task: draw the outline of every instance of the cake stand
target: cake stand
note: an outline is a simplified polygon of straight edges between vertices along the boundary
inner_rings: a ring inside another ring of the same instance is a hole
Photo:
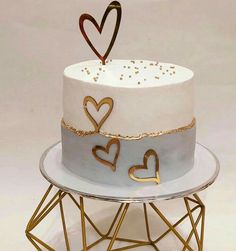
[[[218,175],[220,167],[219,162],[215,155],[208,149],[204,146],[198,143],[196,144],[195,161],[194,168],[181,178],[157,185],[155,184],[149,186],[137,187],[120,187],[95,183],[81,177],[77,176],[64,167],[61,162],[61,143],[58,142],[46,150],[43,154],[40,160],[40,170],[45,179],[50,183],[50,185],[31,218],[26,228],[26,235],[29,240],[37,250],[56,250],[37,237],[32,232],[46,217],[52,210],[59,206],[63,229],[66,249],[67,251],[71,250],[69,237],[66,224],[63,203],[64,197],[69,197],[79,210],[81,217],[82,245],[84,251],[90,250],[99,243],[105,240],[109,240],[109,245],[105,250],[109,251],[128,250],[143,246],[151,246],[155,251],[159,250],[158,244],[168,233],[172,232],[179,240],[183,245],[183,251],[187,250],[192,251],[195,249],[189,244],[193,237],[197,245],[197,250],[202,251],[203,249],[205,213],[205,206],[197,194],[201,190],[205,189],[214,182]],[[110,201],[120,203],[119,209],[116,213],[107,233],[102,233],[84,210],[84,198],[91,198],[104,201]],[[145,225],[147,236],[146,241],[126,238],[117,236],[123,223],[128,210],[132,203],[143,203]],[[158,204],[160,200],[170,200],[177,198],[182,198],[186,207],[186,214],[181,217],[177,222],[171,223],[154,203]],[[167,226],[169,229],[154,239],[151,236],[149,225],[149,219],[147,211],[148,206],[154,211]],[[100,237],[92,244],[87,245],[86,227],[86,223],[90,224]],[[187,237],[184,237],[177,228],[184,220],[189,220],[191,224],[191,229]],[[128,245],[120,248],[113,248],[116,241],[122,241],[128,243]],[[54,185],[57,190],[56,194],[52,194],[52,189]],[[75,199],[75,195],[79,195],[79,200]],[[198,214],[194,217],[194,212]]]

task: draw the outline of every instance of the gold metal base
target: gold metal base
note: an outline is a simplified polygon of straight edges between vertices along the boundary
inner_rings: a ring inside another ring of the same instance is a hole
[[[53,185],[50,185],[30,220],[25,231],[27,237],[38,251],[45,250],[54,251],[54,249],[36,236],[32,232],[45,218],[55,207],[59,205],[65,242],[66,247],[66,251],[71,251],[70,242],[68,236],[63,206],[63,200],[67,195],[73,201],[80,211],[81,215],[81,222],[83,251],[89,250],[102,241],[109,240],[109,244],[106,250],[109,251],[119,251],[132,249],[143,246],[152,246],[154,250],[159,251],[157,244],[161,240],[169,233],[172,232],[179,240],[183,245],[182,251],[195,251],[190,245],[190,241],[194,235],[198,247],[197,251],[203,251],[204,228],[205,214],[205,207],[197,194],[193,194],[193,198],[185,197],[184,201],[187,211],[185,215],[175,223],[171,224],[159,209],[152,203],[143,203],[144,214],[147,236],[147,241],[143,241],[118,237],[119,231],[124,220],[130,205],[129,203],[121,203],[119,208],[106,234],[101,232],[90,218],[85,212],[84,207],[84,200],[81,196],[79,202],[69,193],[63,192],[62,190],[58,190],[46,204],[46,200],[52,192]],[[151,239],[147,209],[147,205],[151,207],[168,227],[168,230],[166,231],[156,239]],[[86,219],[100,237],[98,240],[87,246],[86,231]],[[177,230],[177,226],[187,218],[189,219],[192,227],[186,240]],[[112,249],[116,240],[130,243],[128,246]],[[195,220],[194,218],[193,213],[199,208],[199,214]],[[191,208],[191,204],[195,205]]]

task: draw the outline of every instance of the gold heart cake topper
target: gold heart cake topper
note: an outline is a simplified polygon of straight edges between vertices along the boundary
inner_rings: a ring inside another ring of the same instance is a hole
[[[92,152],[95,158],[101,163],[108,166],[115,172],[116,170],[116,164],[119,156],[120,150],[120,141],[118,139],[114,138],[115,139],[111,139],[107,144],[106,147],[100,146],[96,145],[98,146],[93,147]],[[98,156],[97,152],[100,151],[104,152],[109,155],[110,153],[110,149],[112,145],[116,145],[116,151],[115,155],[113,159],[113,161],[109,161],[102,158]]]
[[[101,127],[104,123],[111,113],[113,108],[113,102],[112,98],[109,97],[103,98],[98,104],[95,99],[90,96],[86,96],[84,99],[83,103],[83,107],[86,114],[89,119],[92,123],[95,129],[95,132],[99,132],[99,131]],[[90,113],[87,106],[88,102],[90,102],[95,108],[97,112],[98,112],[103,105],[108,105],[109,107],[108,111],[106,113],[98,123]]]
[[[82,14],[79,20],[79,25],[81,32],[89,46],[102,62],[103,65],[105,65],[105,61],[107,58],[113,46],[117,36],[119,29],[121,20],[122,12],[121,5],[118,1],[114,1],[109,4],[104,14],[100,26],[97,22],[90,14]],[[113,9],[115,9],[117,13],[116,23],[115,26],[111,41],[109,45],[107,50],[104,55],[101,55],[98,51],[94,46],[88,36],[84,28],[84,24],[85,20],[89,21],[93,24],[100,34],[102,33],[106,19],[109,14]]]
[[[128,172],[129,173],[129,177],[134,180],[138,182],[153,182],[160,183],[159,166],[159,159],[157,154],[154,150],[150,149],[144,154],[143,161],[143,165],[137,165],[130,168]],[[154,156],[155,160],[155,175],[154,177],[150,177],[142,178],[135,176],[134,172],[135,173],[138,170],[147,170],[148,168],[147,164],[149,157]]]

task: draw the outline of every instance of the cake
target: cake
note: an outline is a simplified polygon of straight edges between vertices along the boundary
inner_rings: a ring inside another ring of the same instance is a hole
[[[62,162],[66,169],[78,176],[91,182],[117,186],[143,186],[156,185],[176,179],[184,175],[193,168],[196,132],[196,122],[194,117],[193,90],[193,72],[186,68],[174,64],[145,60],[108,60],[107,58],[118,32],[121,18],[121,5],[116,0],[107,7],[100,26],[90,14],[83,14],[80,19],[80,28],[86,40],[100,60],[91,60],[72,65],[65,69],[63,81],[63,117],[61,123],[62,145]],[[83,26],[85,20],[92,22],[101,34],[107,16],[114,8],[117,12],[117,20],[115,30],[107,51],[102,57],[90,41]]]
[[[195,142],[195,121],[193,113],[193,72],[186,68],[172,64],[155,62],[143,60],[109,60],[106,65],[102,65],[97,59],[68,66],[64,72],[63,103],[62,138],[62,159],[64,166],[81,177],[97,182],[108,184],[126,186],[145,185],[151,182],[157,183],[172,180],[182,176],[193,167]]]

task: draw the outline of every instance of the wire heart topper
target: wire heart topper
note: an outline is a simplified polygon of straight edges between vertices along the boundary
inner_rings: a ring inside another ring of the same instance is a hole
[[[121,20],[122,12],[121,5],[118,1],[114,1],[109,4],[104,14],[100,26],[97,22],[90,14],[83,14],[80,16],[79,23],[80,30],[86,41],[93,51],[102,62],[103,65],[105,65],[105,62],[113,46],[117,36],[119,29]],[[101,55],[98,51],[94,46],[88,36],[84,28],[84,24],[85,20],[88,20],[93,24],[100,34],[102,33],[107,17],[109,14],[113,9],[115,9],[117,13],[116,23],[115,26],[113,34],[111,40],[107,50],[104,55]]]
[[[150,149],[144,154],[143,161],[143,165],[137,165],[130,168],[128,172],[131,179],[132,179],[138,182],[153,182],[160,183],[159,165],[159,159],[157,154],[154,150]],[[147,162],[148,162],[149,157],[152,157],[150,156],[154,156],[155,160],[155,175],[152,177],[147,177],[143,178],[135,176],[135,174],[134,173],[138,170],[143,170],[141,169],[147,170],[148,168]]]

